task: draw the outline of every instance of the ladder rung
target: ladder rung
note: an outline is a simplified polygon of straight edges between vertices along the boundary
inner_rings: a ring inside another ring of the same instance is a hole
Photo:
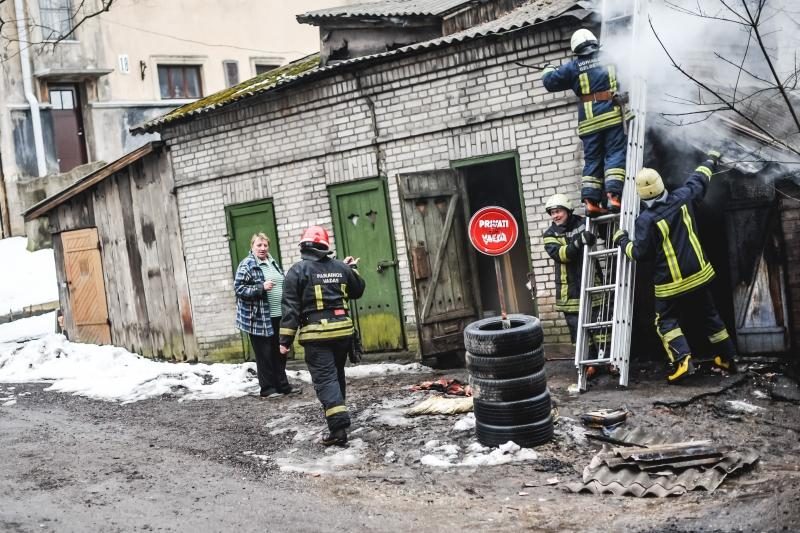
[[[600,364],[610,364],[612,359],[608,358],[601,358],[599,359],[595,359],[585,360],[579,361],[579,365],[584,365],[584,366]]]
[[[584,290],[588,293],[595,293],[613,289],[617,286],[614,284],[610,284],[606,285],[601,285],[592,287],[588,287]]]
[[[611,23],[616,22],[621,20],[630,19],[633,17],[633,14],[624,14],[612,17],[611,17],[604,20],[604,23]]]
[[[620,248],[616,247],[612,247],[614,248],[606,248],[606,249],[589,252],[588,253],[589,256],[592,257],[610,255],[616,254]]]
[[[607,214],[594,217],[591,217],[591,221],[594,222],[603,222],[617,218],[620,216],[620,213],[611,213]]]
[[[614,322],[612,321],[603,321],[599,322],[587,323],[582,326],[586,329],[587,329],[612,326]]]

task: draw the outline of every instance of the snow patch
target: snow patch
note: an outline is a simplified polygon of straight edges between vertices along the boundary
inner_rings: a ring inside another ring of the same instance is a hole
[[[4,258],[0,264],[0,315],[23,310],[27,306],[52,302],[59,300],[53,249],[45,249],[34,252],[27,251],[27,239],[23,237],[13,237],[0,240],[0,257]],[[53,330],[54,322],[50,321],[50,331]]]
[[[354,439],[349,442],[348,448],[330,447],[325,450],[325,456],[304,462],[297,462],[294,458],[282,457],[277,458],[276,462],[281,471],[305,473],[316,475],[323,475],[332,474],[347,467],[351,467],[359,464],[363,461],[363,457],[366,446],[362,439]]]
[[[18,343],[43,337],[55,331],[56,316],[56,312],[55,311],[37,316],[20,319],[4,324],[0,324],[0,344],[11,343]]]
[[[455,422],[453,427],[453,431],[460,432],[470,431],[475,428],[476,424],[474,413],[468,413]]]
[[[424,444],[424,449],[434,452],[421,457],[420,462],[424,465],[432,467],[442,468],[472,466],[492,466],[516,462],[520,462],[537,460],[539,456],[534,450],[522,448],[514,442],[509,441],[495,449],[488,448],[476,442],[469,445],[463,456],[459,461],[461,450],[459,446],[451,444],[441,444],[437,441],[430,441]]]
[[[756,413],[763,410],[765,408],[751,404],[749,402],[742,400],[728,400],[726,402],[731,410],[740,412],[749,413]]]

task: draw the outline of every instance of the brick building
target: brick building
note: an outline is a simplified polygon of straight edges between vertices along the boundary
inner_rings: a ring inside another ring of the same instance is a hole
[[[532,313],[536,307],[526,286],[529,271],[536,286],[536,304],[550,342],[568,342],[568,330],[553,306],[552,266],[541,245],[541,234],[550,221],[541,208],[547,196],[562,190],[577,200],[581,158],[575,132],[575,105],[565,94],[546,93],[538,72],[515,63],[558,62],[569,56],[569,36],[591,14],[578,1],[531,2],[492,21],[447,36],[364,57],[333,61],[313,56],[183,108],[141,126],[139,132],[160,132],[171,153],[198,344],[209,359],[227,358],[241,346],[234,324],[235,303],[232,285],[237,210],[262,207],[267,230],[276,233],[284,266],[298,260],[297,240],[304,227],[317,222],[333,230],[338,252],[362,256],[362,265],[371,293],[382,283],[382,301],[364,304],[359,320],[367,348],[379,351],[421,351],[424,356],[436,355],[456,342],[466,322],[497,312],[493,267],[469,249],[462,226],[469,210],[493,195],[517,216],[522,236],[504,264],[510,310]],[[389,247],[379,265],[365,263],[372,241],[342,236],[357,224],[349,210],[376,190],[385,198],[370,197],[377,207],[359,214],[388,229]],[[445,230],[450,210],[449,237],[436,242],[435,227],[424,242],[414,228],[413,212],[425,215],[440,210],[439,230]],[[428,179],[428,197],[420,191],[401,190]],[[388,309],[395,318],[370,318],[369,311]],[[440,255],[439,279],[432,282]],[[429,286],[438,284],[426,302]],[[485,187],[487,175],[496,187]],[[389,330],[391,339],[378,338]]]
[[[596,24],[586,3],[567,0],[500,1],[487,2],[435,0],[414,2],[381,2],[379,12],[365,12],[363,5],[302,15],[298,19],[319,25],[323,51],[181,108],[135,128],[138,133],[160,133],[170,152],[197,343],[201,360],[232,360],[240,357],[243,345],[234,325],[233,269],[248,248],[247,240],[255,230],[265,231],[274,238],[273,249],[286,267],[298,259],[297,239],[308,224],[322,224],[332,231],[338,256],[358,255],[369,288],[355,311],[368,352],[412,351],[430,358],[457,349],[466,322],[499,313],[493,262],[471,250],[465,234],[466,221],[477,208],[491,204],[507,207],[520,222],[521,238],[502,262],[509,310],[539,315],[549,344],[569,342],[567,326],[554,308],[553,268],[540,239],[550,222],[542,207],[551,193],[564,192],[577,202],[583,155],[576,134],[576,109],[572,95],[545,92],[538,71],[520,64],[559,63],[570,56],[569,37],[575,29]],[[731,197],[749,208],[757,194],[745,187],[733,194],[718,182],[710,194],[726,198],[703,216],[708,222],[704,243],[710,243],[711,259],[720,275],[714,287],[730,330],[739,330],[740,317],[773,315],[764,324],[750,323],[751,351],[787,351],[791,333],[799,330],[798,268],[782,259],[769,259],[780,268],[758,267],[765,251],[741,255],[741,245],[762,231],[736,232],[743,220],[724,206]],[[633,347],[662,359],[653,330],[651,286],[638,283]],[[797,224],[795,205],[777,201],[774,192],[758,209],[781,209],[780,224],[769,226],[777,239],[791,245],[786,257],[798,254],[791,227]],[[660,147],[654,144],[646,157],[669,175],[685,176],[689,147]],[[438,23],[442,36],[410,44],[398,39],[395,27],[383,41],[374,29],[382,25],[433,29]],[[758,309],[750,305],[754,293],[765,297]],[[360,30],[349,40],[343,30]],[[761,283],[756,271],[769,271]],[[736,261],[748,267],[737,270]]]

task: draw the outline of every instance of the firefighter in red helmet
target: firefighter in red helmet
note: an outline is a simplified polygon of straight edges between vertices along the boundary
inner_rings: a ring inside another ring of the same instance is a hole
[[[280,327],[280,349],[282,354],[287,354],[295,336],[304,348],[306,361],[318,399],[322,404],[329,432],[322,440],[322,445],[345,445],[347,441],[347,429],[350,425],[350,418],[345,403],[346,389],[344,368],[352,343],[354,325],[349,310],[349,300],[359,298],[363,293],[366,284],[357,271],[358,259],[348,256],[342,261],[334,259],[327,231],[322,226],[310,226],[303,234],[300,241],[301,260],[290,268],[286,275],[282,300],[282,319]]]

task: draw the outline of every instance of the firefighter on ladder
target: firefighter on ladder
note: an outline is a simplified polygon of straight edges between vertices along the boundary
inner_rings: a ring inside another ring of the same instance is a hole
[[[593,217],[612,212],[620,212],[625,176],[626,152],[625,112],[614,65],[602,63],[599,58],[599,44],[593,33],[586,29],[581,29],[572,34],[571,49],[577,57],[557,68],[552,65],[545,65],[542,78],[545,88],[551,92],[572,89],[579,98],[578,115],[579,119],[578,134],[583,143],[584,165],[581,188],[581,197],[587,216]]]
[[[579,316],[582,266],[583,262],[583,247],[595,245],[596,238],[594,234],[586,230],[584,218],[573,213],[569,199],[564,194],[558,193],[550,197],[545,204],[545,209],[553,222],[543,235],[543,240],[546,252],[554,262],[556,290],[556,310],[562,312],[569,328],[572,343],[576,344]],[[605,330],[595,330],[589,337],[589,357],[595,360],[598,356],[598,350],[605,349],[607,335]],[[599,320],[603,296],[596,294],[592,298],[592,321]],[[599,264],[594,277],[599,278]],[[589,375],[594,374],[594,368],[590,367]]]
[[[346,430],[350,425],[350,418],[345,403],[346,390],[344,366],[353,342],[354,325],[349,312],[349,300],[359,298],[363,293],[366,284],[357,271],[357,259],[348,256],[342,261],[332,258],[327,231],[320,226],[311,226],[305,231],[300,240],[301,260],[290,268],[285,277],[282,301],[282,318],[279,333],[280,350],[283,355],[287,354],[296,334],[299,342],[305,349],[305,359],[317,396],[323,407],[329,433],[321,440],[324,446],[336,445],[343,446],[348,442]]]
[[[635,225],[635,240],[631,240],[626,230],[618,230],[613,237],[615,245],[621,247],[631,260],[655,259],[654,271],[656,324],[658,333],[674,369],[667,380],[674,383],[692,374],[695,370],[691,350],[681,329],[679,318],[682,312],[692,309],[702,312],[704,330],[714,350],[713,365],[718,369],[735,372],[735,347],[715,307],[708,285],[715,276],[713,266],[708,262],[698,237],[694,209],[704,196],[720,157],[719,152],[708,152],[707,160],[694,171],[682,187],[670,192],[665,189],[661,176],[654,169],[642,168],[636,176],[637,190],[647,209],[638,216]]]

